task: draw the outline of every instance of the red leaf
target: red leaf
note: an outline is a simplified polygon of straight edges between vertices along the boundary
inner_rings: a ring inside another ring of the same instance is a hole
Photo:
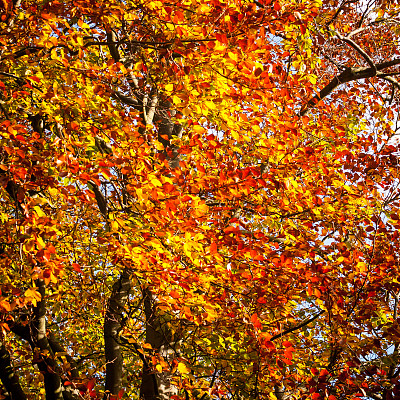
[[[252,322],[255,328],[261,328],[261,322],[260,322],[257,314],[255,313],[254,313],[251,318],[251,322]]]
[[[79,265],[80,264],[74,263],[72,265],[73,269],[77,272],[82,273],[82,271]]]
[[[254,74],[257,78],[260,74],[261,76],[262,70],[261,68],[257,68],[254,72]]]
[[[93,389],[95,384],[95,380],[93,379],[91,380],[87,383],[87,389],[89,392]]]
[[[273,342],[267,340],[264,342],[264,346],[268,349],[271,350],[275,350],[275,346]]]

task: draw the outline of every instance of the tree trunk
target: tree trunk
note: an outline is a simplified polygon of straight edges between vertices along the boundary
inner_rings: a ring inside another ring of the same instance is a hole
[[[149,343],[156,352],[168,362],[174,357],[175,353],[173,345],[171,332],[166,325],[162,323],[160,317],[157,313],[156,300],[148,287],[144,292],[144,308],[146,319],[146,342]],[[167,371],[159,373],[154,371],[148,365],[144,365],[142,380],[140,391],[140,397],[146,400],[154,400],[159,399],[164,400],[168,400],[177,395],[178,391],[177,387],[173,385],[172,381],[173,377],[172,373]]]
[[[6,391],[5,395],[10,399],[15,400],[26,400],[26,396],[19,382],[18,375],[15,374],[13,368],[11,364],[11,359],[9,353],[3,343],[0,343],[0,379],[4,386]]]
[[[117,395],[122,388],[123,364],[123,357],[119,342],[119,333],[122,327],[123,311],[127,301],[131,287],[129,271],[124,270],[118,280],[114,284],[111,296],[109,300],[104,323],[104,337],[105,345],[106,373],[105,394],[104,399],[108,398],[112,395]]]

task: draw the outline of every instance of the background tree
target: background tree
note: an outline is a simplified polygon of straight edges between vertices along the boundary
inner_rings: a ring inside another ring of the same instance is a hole
[[[399,208],[397,143],[399,41],[398,1],[195,1],[3,1],[0,31],[1,146],[0,151],[0,258],[1,310],[0,362],[1,398],[10,399],[76,400],[85,398],[204,399],[398,399],[400,387],[398,296]]]

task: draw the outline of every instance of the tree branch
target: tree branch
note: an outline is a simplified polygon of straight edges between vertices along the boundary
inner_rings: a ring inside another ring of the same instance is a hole
[[[393,87],[398,87],[396,88],[400,89],[400,83],[395,79],[391,76],[382,76],[382,80],[383,79],[391,83],[392,83]],[[393,97],[394,91],[393,89],[392,95],[392,99]]]
[[[45,375],[52,371],[60,372],[56,364],[54,352],[65,352],[65,350],[58,342],[53,334],[50,332],[47,338],[51,353],[47,347],[46,355],[41,354],[41,357],[35,362],[45,377],[45,381],[51,379]],[[29,324],[28,320],[29,316],[25,314],[25,323],[20,323],[14,322],[9,324],[10,330],[20,338],[27,341],[33,350],[40,348],[37,343],[37,338],[35,335],[37,328],[34,327],[37,312],[36,309],[44,304],[39,304],[44,300],[42,299],[34,309],[34,318]],[[61,387],[63,400],[77,400],[79,397],[79,393],[71,386],[64,387],[63,384]],[[68,355],[66,357],[71,366],[71,378],[73,379],[77,377],[77,373],[76,364],[72,357]],[[47,392],[46,388],[46,400],[54,398],[51,392]]]
[[[103,217],[106,219],[108,218],[107,206],[107,202],[103,194],[98,187],[94,182],[90,181],[90,186],[92,187],[98,207]]]
[[[19,382],[18,374],[16,375],[13,368],[11,364],[11,359],[9,353],[4,345],[4,343],[0,343],[0,379],[4,386],[7,393],[12,400],[26,400],[27,398]]]
[[[363,57],[373,70],[375,70],[375,75],[376,73],[376,67],[370,56],[357,44],[352,40],[348,37],[344,37],[340,34],[336,32],[336,36],[341,40],[348,44],[348,45],[354,49]]]
[[[172,333],[166,325],[162,323],[161,316],[157,311],[157,305],[153,295],[147,287],[144,291],[144,309],[146,320],[146,340],[158,354],[167,360],[174,354]],[[144,364],[140,392],[140,397],[146,400],[169,400],[172,396],[177,395],[177,387],[171,383],[172,373],[168,372],[156,373]]]
[[[393,60],[387,61],[374,65],[374,68],[370,67],[365,67],[347,68],[341,73],[335,77],[316,95],[305,104],[302,108],[300,112],[300,116],[303,116],[320,101],[332,93],[339,85],[356,80],[370,78],[376,75],[378,78],[381,74],[376,71],[381,71],[387,68],[394,66],[400,65],[400,59],[395,59]]]
[[[120,55],[117,45],[118,47],[118,43],[116,35],[114,31],[113,30],[109,30],[111,31],[107,32],[107,44],[111,55],[115,62],[121,61],[120,60]]]
[[[130,272],[125,269],[121,274],[120,278],[114,283],[108,303],[104,323],[104,337],[105,347],[106,369],[106,373],[105,392],[104,399],[109,399],[111,395],[117,395],[122,388],[123,358],[118,338],[123,322],[123,313],[129,294],[131,288],[130,277]]]
[[[295,331],[307,325],[315,320],[326,311],[322,310],[314,316],[291,328],[289,328],[280,333],[273,336],[270,340],[271,341],[273,341],[277,339],[282,337],[287,334]]]
[[[78,367],[76,361],[67,353],[65,349],[56,338],[54,334],[51,331],[48,335],[48,338],[49,344],[54,354],[55,353],[64,353],[67,361],[69,363],[70,367],[70,368],[69,372],[72,379],[76,379],[79,378],[78,373]]]
[[[44,383],[46,394],[46,400],[64,400],[63,395],[63,389],[60,377],[57,371],[58,369],[54,358],[54,354],[47,339],[46,328],[46,319],[45,284],[42,279],[38,279],[36,282],[41,298],[36,307],[34,307],[34,319],[32,323],[32,341],[35,347],[39,348],[41,350],[40,359],[37,364],[44,377]]]

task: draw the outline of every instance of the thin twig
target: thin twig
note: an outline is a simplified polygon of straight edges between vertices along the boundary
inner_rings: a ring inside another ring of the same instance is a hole
[[[311,318],[306,320],[298,325],[295,326],[291,328],[289,328],[282,332],[271,337],[270,341],[273,341],[287,334],[295,331],[307,325],[315,320],[321,315],[326,312],[323,310],[321,311]]]

